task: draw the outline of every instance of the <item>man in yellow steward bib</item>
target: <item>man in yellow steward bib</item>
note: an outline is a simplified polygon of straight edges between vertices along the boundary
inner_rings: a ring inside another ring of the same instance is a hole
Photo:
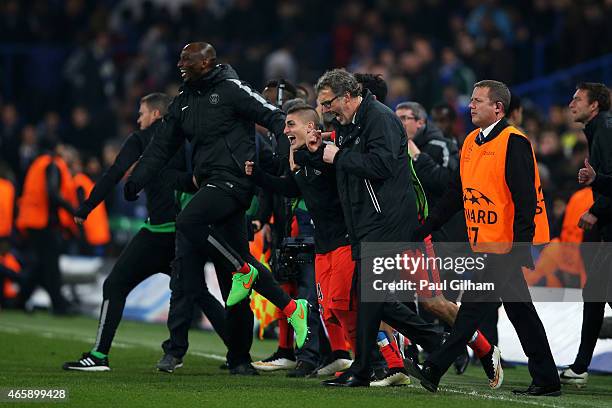
[[[411,363],[409,370],[427,390],[435,392],[442,376],[461,352],[482,320],[496,310],[501,300],[511,322],[515,328],[528,361],[532,382],[528,389],[514,390],[515,395],[556,396],[561,394],[559,379],[544,327],[534,307],[522,270],[522,266],[533,267],[531,244],[542,244],[549,241],[549,230],[538,170],[534,153],[528,138],[521,130],[509,125],[505,117],[510,101],[510,91],[506,85],[498,81],[484,80],[475,84],[469,107],[475,129],[466,137],[461,154],[460,171],[449,185],[446,193],[430,213],[425,223],[415,232],[414,241],[418,241],[441,226],[457,211],[464,211],[469,241],[475,256],[484,258],[484,267],[475,271],[472,280],[478,283],[494,283],[494,290],[465,291],[451,335],[441,348],[429,356],[422,367]],[[503,381],[503,370],[498,364],[497,368],[493,388],[498,388]],[[491,358],[500,359],[499,349]]]

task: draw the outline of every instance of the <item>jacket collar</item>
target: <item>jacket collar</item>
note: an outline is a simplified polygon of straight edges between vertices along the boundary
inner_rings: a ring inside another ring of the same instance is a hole
[[[593,137],[596,131],[600,126],[605,124],[605,122],[609,119],[608,112],[599,112],[594,118],[585,125],[584,132],[589,140]]]
[[[509,126],[509,125],[506,118],[504,117],[497,123],[486,138],[485,137],[485,141],[481,144],[484,144],[496,138],[505,128]]]

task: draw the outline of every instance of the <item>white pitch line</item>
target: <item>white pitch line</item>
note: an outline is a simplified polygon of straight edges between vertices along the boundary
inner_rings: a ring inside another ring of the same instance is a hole
[[[441,391],[460,394],[477,397],[481,398],[508,402],[512,402],[521,404],[525,404],[543,407],[554,408],[560,408],[564,405],[542,403],[538,401],[526,400],[513,398],[509,398],[505,396],[500,395],[500,396],[479,393],[476,391],[466,391],[448,388],[439,388],[440,392]]]

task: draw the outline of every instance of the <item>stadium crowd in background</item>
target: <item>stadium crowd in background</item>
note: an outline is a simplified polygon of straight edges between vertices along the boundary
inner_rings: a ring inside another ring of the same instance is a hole
[[[324,2],[274,1],[259,3],[247,0],[233,2],[213,1],[144,2],[106,1],[93,3],[80,0],[61,2],[7,0],[0,7],[0,36],[2,40],[3,80],[0,90],[0,152],[15,176],[19,193],[26,169],[40,150],[40,138],[50,137],[73,146],[81,153],[85,172],[94,180],[111,164],[124,135],[134,129],[134,116],[141,96],[161,89],[174,96],[179,85],[174,66],[177,48],[192,38],[205,38],[213,42],[226,61],[242,73],[244,79],[259,89],[267,80],[282,77],[311,89],[318,75],[330,66],[345,66],[349,71],[381,73],[389,85],[388,105],[393,108],[399,102],[411,100],[421,103],[429,113],[436,104],[447,103],[458,113],[453,128],[456,135],[471,129],[466,112],[471,87],[476,78],[491,77],[513,84],[610,52],[610,42],[590,40],[609,36],[610,25],[605,23],[612,12],[611,2],[595,1],[583,8],[571,1],[461,1],[450,7],[436,0],[403,2],[365,1],[345,1],[327,20],[317,17],[329,14]],[[559,220],[573,187],[574,175],[586,153],[586,142],[567,112],[567,100],[559,100],[544,112],[526,103],[523,126],[532,139],[540,164],[550,206],[551,224]],[[109,215],[125,214],[142,219],[144,207],[108,199]],[[39,64],[47,68],[43,71],[34,71]]]

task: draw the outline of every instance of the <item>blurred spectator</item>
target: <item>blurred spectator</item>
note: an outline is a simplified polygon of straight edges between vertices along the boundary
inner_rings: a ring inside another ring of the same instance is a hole
[[[6,104],[1,108],[0,121],[0,157],[8,163],[13,172],[19,172],[19,158],[20,132],[21,130],[19,116],[14,104]]]
[[[19,147],[18,158],[19,162],[18,173],[20,176],[20,181],[23,181],[26,172],[31,163],[38,154],[39,153],[38,140],[35,127],[31,124],[28,124],[23,127],[21,134],[21,142]]]
[[[562,149],[559,136],[554,129],[549,128],[545,128],[540,135],[537,143],[538,149],[536,154],[538,162],[546,166],[550,174],[550,179],[554,187],[561,187],[564,182],[564,168],[566,165],[566,161]]]
[[[433,107],[431,111],[431,118],[436,127],[441,130],[445,138],[454,141],[456,146],[461,147],[462,141],[458,135],[462,133],[457,132],[456,125],[457,114],[453,107],[447,103],[442,103]]]
[[[116,90],[116,69],[112,58],[110,46],[110,37],[108,33],[103,31],[95,35],[94,40],[85,47],[80,47],[67,59],[64,71],[64,77],[68,85],[69,98],[71,103],[80,104],[93,110],[107,108],[111,98],[115,96]]]

